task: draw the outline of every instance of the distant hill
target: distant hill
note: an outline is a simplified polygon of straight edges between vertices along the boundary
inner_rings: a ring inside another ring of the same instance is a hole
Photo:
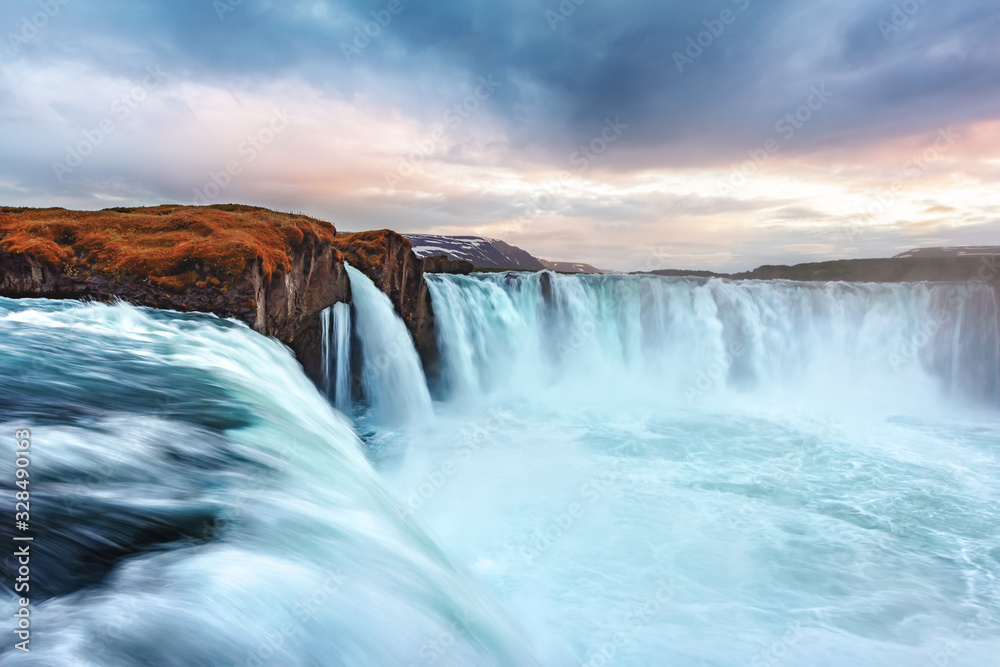
[[[634,272],[634,274],[647,273],[667,277],[702,277],[707,278],[718,277],[729,278],[732,274],[727,274],[708,271],[697,270],[667,269],[665,270],[657,270],[649,272]]]
[[[913,251],[892,258],[840,260],[792,265],[765,265],[748,272],[725,274],[700,271],[668,270],[653,271],[654,275],[677,277],[718,277],[736,280],[787,280],[810,281],[879,282],[972,281],[979,280],[1000,282],[1000,248],[986,247],[924,249],[927,253]],[[937,254],[931,251],[946,252],[950,254]]]
[[[823,281],[866,282],[904,282],[998,280],[1000,275],[988,256],[967,255],[941,257],[906,257],[879,259],[842,260],[786,266],[763,266],[746,273],[735,274],[731,277],[737,279]]]
[[[553,262],[539,259],[522,249],[497,239],[468,236],[448,236],[413,234],[403,234],[414,245],[414,252],[421,258],[445,255],[454,260],[463,260],[471,262],[477,270],[503,270],[536,271],[549,270],[565,273],[602,273],[599,269],[583,263]]]
[[[960,246],[956,247],[936,247],[913,249],[895,256],[894,259],[911,258],[937,258],[971,256],[1000,256],[1000,246]]]
[[[577,274],[601,274],[605,272],[588,264],[581,263],[555,262],[542,259],[540,261],[547,269],[558,273]]]

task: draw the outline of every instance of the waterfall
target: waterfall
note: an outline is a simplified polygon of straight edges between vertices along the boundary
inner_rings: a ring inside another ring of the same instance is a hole
[[[350,267],[354,305],[339,304],[323,316],[324,387],[342,410],[350,410],[351,358],[370,407],[365,443],[305,376],[288,349],[232,320],[115,305],[0,299],[0,432],[31,431],[31,605],[32,654],[0,642],[0,665],[543,665],[758,664],[780,653],[787,664],[814,664],[818,654],[833,664],[920,664],[956,645],[967,664],[991,664],[998,652],[1000,439],[1000,405],[1000,335],[996,298],[987,284],[827,284],[539,274],[428,276],[440,342],[443,403],[419,428],[395,428],[431,414],[432,406],[414,345],[387,297]],[[0,438],[0,491],[14,511],[13,437]],[[0,522],[0,540],[12,544],[15,522]],[[16,618],[0,621],[10,639]]]
[[[338,303],[321,312],[322,388],[324,393],[343,414],[350,416],[353,412],[351,382],[351,317],[349,304]]]
[[[344,414],[350,415],[352,410],[351,369],[351,313],[350,306],[345,303],[338,303],[332,308],[333,324],[333,344],[335,352],[334,363],[335,378],[333,399],[335,407]]]
[[[368,277],[352,267],[347,266],[353,298],[356,331],[361,350],[361,373],[364,389],[375,419],[383,422],[408,423],[424,419],[432,414],[432,403],[420,360],[406,326],[394,310],[388,297],[380,291]]]
[[[442,406],[429,427],[379,438],[380,448],[407,452],[381,471],[401,502],[527,623],[545,665],[779,665],[933,664],[945,646],[961,646],[965,664],[993,664],[1000,647],[1000,534],[1000,479],[997,308],[989,286],[983,283],[861,284],[512,273],[429,277],[440,347]]]
[[[321,325],[321,339],[322,389],[325,395],[331,397],[331,365],[334,363],[330,353],[331,349],[331,324],[333,309],[332,307],[323,310],[320,315]]]
[[[984,283],[862,284],[737,281],[628,276],[567,276],[545,273],[428,277],[438,329],[445,392],[454,397],[516,387],[521,392],[561,383],[572,390],[584,383],[598,391],[666,392],[687,403],[724,391],[779,391],[828,397],[834,395],[908,398],[915,393],[938,391],[1000,406],[1000,357],[997,304],[991,287]]]
[[[31,654],[13,650],[11,615],[0,623],[7,639],[0,646],[0,663],[7,665],[408,665],[433,642],[449,637],[440,665],[534,665],[514,627],[474,580],[451,562],[417,525],[400,518],[397,504],[384,489],[348,422],[322,398],[285,346],[232,321],[211,316],[142,310],[130,306],[0,299],[0,425],[5,433],[31,429],[31,521],[38,550],[31,546]],[[365,286],[354,276],[363,332],[373,327]],[[13,513],[13,464],[3,464],[0,485]],[[13,436],[0,443],[3,460],[13,462]],[[0,540],[12,545],[13,522],[1,523]]]

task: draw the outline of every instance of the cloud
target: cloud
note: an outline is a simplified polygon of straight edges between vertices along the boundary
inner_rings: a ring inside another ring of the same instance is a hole
[[[220,197],[335,218],[342,228],[393,227],[415,231],[489,231],[519,239],[544,256],[628,269],[637,243],[687,247],[678,258],[734,269],[784,256],[793,248],[831,248],[831,252],[882,252],[919,238],[983,241],[997,231],[990,185],[1000,176],[1000,47],[996,39],[1000,10],[994,0],[922,3],[913,13],[894,17],[896,2],[758,0],[575,2],[544,0],[332,1],[224,0],[208,0],[146,1],[12,0],[0,9],[0,194],[8,203],[97,207],[114,203],[189,202],[235,159],[240,173],[220,188]],[[80,165],[59,179],[52,167],[108,117],[115,127]],[[296,119],[251,160],[239,148],[286,108]],[[914,177],[906,166],[950,125],[962,138]],[[149,68],[162,68],[167,78],[120,118],[114,105],[141,86]],[[719,189],[771,140],[779,147],[736,188]],[[851,220],[878,204],[897,179],[907,189],[861,226]],[[611,144],[601,137],[610,122],[626,127]],[[483,78],[500,83],[477,98]],[[831,93],[821,105],[814,104],[817,86]],[[842,227],[863,229],[850,239]]]

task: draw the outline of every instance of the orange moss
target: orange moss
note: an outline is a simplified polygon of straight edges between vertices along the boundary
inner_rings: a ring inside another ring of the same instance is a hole
[[[362,272],[370,276],[380,273],[384,267],[387,248],[392,240],[398,240],[410,248],[410,242],[395,232],[388,230],[380,230],[346,234],[338,234],[332,245],[343,254],[347,262]]]
[[[220,280],[240,276],[250,263],[259,258],[266,276],[291,269],[290,248],[308,237],[333,242],[337,235],[331,224],[302,215],[284,214],[257,207],[230,205],[195,207],[168,205],[136,209],[120,208],[89,212],[46,209],[0,208],[0,250],[29,255],[55,269],[79,273],[90,272],[117,278],[128,275],[147,279],[164,288],[179,292],[195,285],[220,285]]]

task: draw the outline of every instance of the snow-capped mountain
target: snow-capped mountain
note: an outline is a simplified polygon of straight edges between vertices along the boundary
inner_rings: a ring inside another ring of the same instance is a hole
[[[562,273],[604,273],[589,264],[564,262],[553,262],[537,258],[524,250],[498,239],[469,236],[448,236],[413,234],[403,234],[413,245],[414,252],[421,258],[443,255],[447,255],[450,259],[464,260],[472,263],[476,269],[489,269],[534,271],[549,270]]]
[[[446,255],[453,259],[469,260],[477,269],[504,269],[534,271],[539,271],[546,268],[541,261],[522,249],[510,245],[500,240],[468,236],[446,236],[411,234],[404,234],[414,246],[414,252],[420,257]]]

